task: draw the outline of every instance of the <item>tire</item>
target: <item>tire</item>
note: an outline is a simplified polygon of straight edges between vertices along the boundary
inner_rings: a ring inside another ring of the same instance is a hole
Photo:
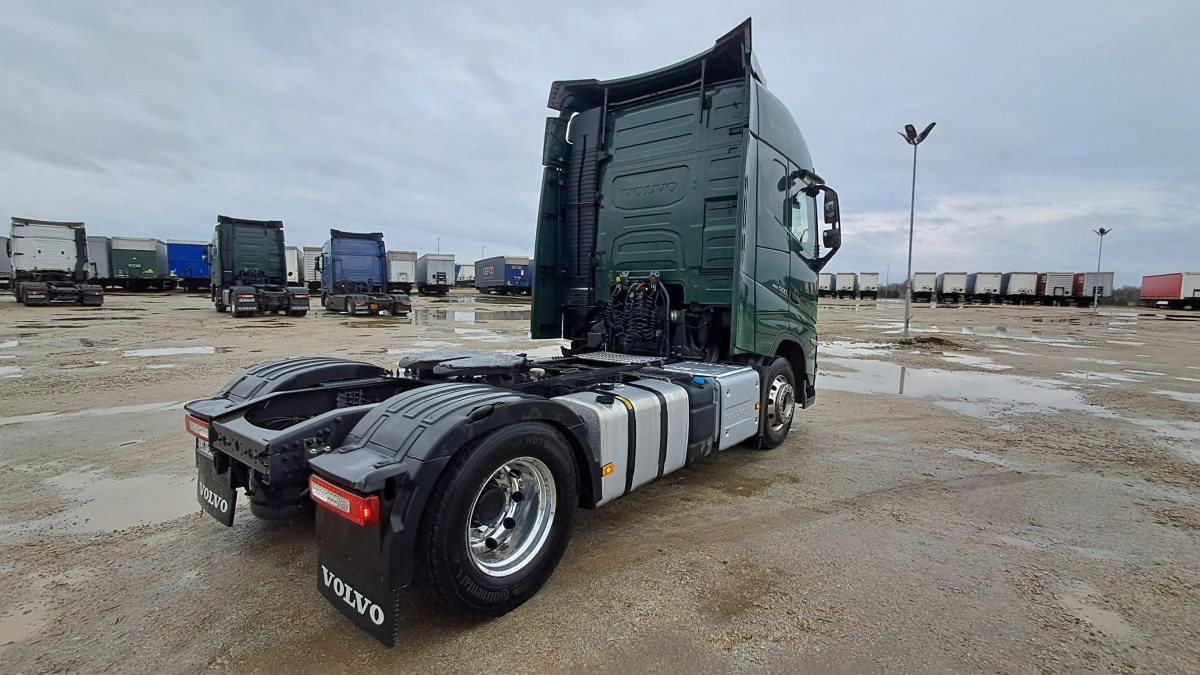
[[[508,613],[532,597],[550,577],[568,546],[578,501],[576,467],[569,444],[558,431],[541,422],[521,422],[491,432],[460,451],[443,471],[426,505],[418,533],[416,561],[418,576],[448,608],[473,619],[491,619]]]
[[[294,311],[288,311],[288,315],[292,317],[302,317],[307,314],[307,310],[296,310]]]
[[[783,443],[789,432],[794,418],[796,382],[789,360],[778,356],[764,372],[762,396],[762,424],[759,437],[759,448],[764,449],[773,449]]]

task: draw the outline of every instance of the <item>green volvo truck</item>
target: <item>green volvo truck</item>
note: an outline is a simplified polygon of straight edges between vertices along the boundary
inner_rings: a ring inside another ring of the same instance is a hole
[[[816,175],[804,141],[787,108],[767,90],[753,54],[748,20],[699,56],[655,72],[613,81],[578,80],[553,83],[545,141],[532,322],[533,337],[570,340],[560,358],[451,350],[407,355],[392,369],[368,363],[326,358],[289,359],[260,365],[238,376],[214,397],[187,403],[186,428],[194,437],[201,509],[226,525],[232,525],[239,489],[248,495],[251,514],[267,520],[316,516],[317,590],[351,621],[389,646],[395,642],[401,590],[414,582],[427,587],[451,610],[479,619],[503,616],[533,596],[554,571],[569,543],[576,508],[598,508],[704,458],[737,445],[768,450],[784,443],[796,408],[815,401],[817,274],[841,244],[837,195]]]
[[[287,286],[287,279],[283,225],[282,221],[260,221],[218,216],[213,239],[207,254],[210,265],[212,299],[218,312],[230,311],[234,317],[252,316],[258,313],[272,313],[285,312],[292,316],[304,316],[309,311],[309,293],[307,288]]]

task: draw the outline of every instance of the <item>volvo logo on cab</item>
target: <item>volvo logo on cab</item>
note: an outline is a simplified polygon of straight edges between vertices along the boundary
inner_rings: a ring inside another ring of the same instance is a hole
[[[678,188],[677,182],[669,182],[626,188],[621,191],[628,197],[638,197],[661,193],[674,193]]]
[[[322,565],[322,580],[325,586],[330,589],[348,605],[356,610],[359,614],[367,616],[375,625],[382,625],[385,619],[384,613],[381,607],[373,602],[351,587]]]

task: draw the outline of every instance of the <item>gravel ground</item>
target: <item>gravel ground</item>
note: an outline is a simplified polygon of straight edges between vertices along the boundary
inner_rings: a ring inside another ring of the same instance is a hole
[[[243,509],[231,530],[198,515],[191,441],[182,428],[182,402],[210,395],[241,370],[262,360],[323,354],[392,365],[406,351],[445,347],[553,353],[558,343],[527,340],[528,302],[455,293],[450,299],[416,299],[413,318],[354,318],[316,311],[302,318],[218,316],[204,297],[179,294],[109,295],[103,308],[26,308],[0,298],[0,584],[9,590],[0,617],[0,655],[6,672],[77,671],[308,671],[447,670],[724,671],[737,668],[777,671],[1200,671],[1200,340],[1199,314],[1033,307],[916,307],[916,345],[899,346],[900,303],[821,303],[822,360],[818,404],[799,413],[789,441],[775,451],[730,450],[596,511],[580,511],[570,549],[549,584],[530,602],[499,620],[478,623],[450,615],[419,588],[406,592],[398,646],[387,650],[350,625],[316,593],[312,523],[258,523]]]

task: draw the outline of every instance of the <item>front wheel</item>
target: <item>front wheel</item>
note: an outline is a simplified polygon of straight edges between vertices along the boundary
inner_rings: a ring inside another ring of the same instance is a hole
[[[429,500],[418,535],[418,573],[447,607],[472,618],[487,619],[507,614],[533,596],[551,576],[567,547],[578,502],[576,468],[571,450],[561,434],[545,423],[525,422],[495,430],[459,452],[442,474]]]
[[[760,435],[760,447],[764,449],[773,449],[783,443],[789,432],[793,421],[796,396],[795,377],[788,359],[780,357],[775,359],[764,372],[762,399],[763,420]]]

